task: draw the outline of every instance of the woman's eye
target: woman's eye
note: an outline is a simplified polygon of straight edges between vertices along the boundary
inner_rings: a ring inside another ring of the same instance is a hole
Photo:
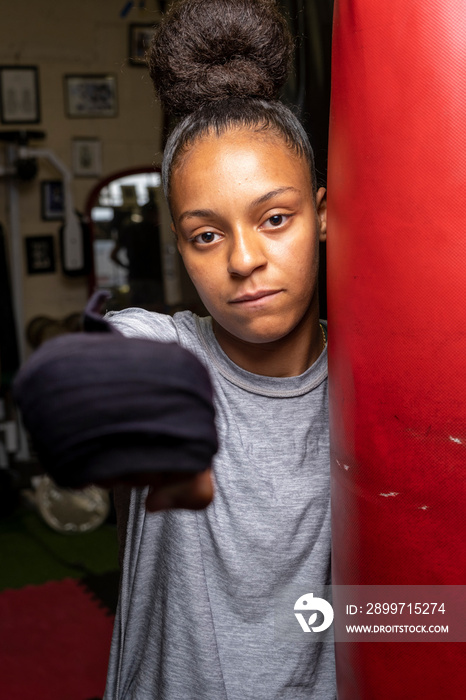
[[[284,224],[288,217],[286,215],[280,214],[275,214],[267,219],[266,225],[268,224],[272,226],[273,227],[278,227]]]
[[[192,239],[194,243],[204,244],[208,244],[216,241],[219,234],[209,231],[208,231],[200,234],[199,234]]]

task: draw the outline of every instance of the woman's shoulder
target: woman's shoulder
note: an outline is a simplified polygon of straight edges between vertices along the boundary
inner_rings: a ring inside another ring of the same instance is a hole
[[[169,315],[149,311],[139,308],[129,308],[121,311],[107,313],[105,318],[119,331],[125,336],[132,337],[146,338],[164,342],[180,342],[179,331],[181,326],[195,326],[194,315],[188,311],[179,312],[173,317]]]

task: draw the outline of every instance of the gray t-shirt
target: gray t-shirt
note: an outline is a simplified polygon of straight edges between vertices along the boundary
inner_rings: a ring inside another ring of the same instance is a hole
[[[119,523],[126,531],[119,603],[115,622],[105,698],[112,700],[332,700],[336,699],[333,645],[312,643],[293,618],[296,591],[318,595],[330,581],[330,493],[326,349],[308,371],[298,377],[278,378],[252,374],[238,367],[226,356],[215,339],[210,318],[199,318],[187,311],[172,317],[132,308],[111,316],[112,323],[126,335],[179,343],[196,354],[210,372],[214,387],[216,418],[220,447],[214,461],[215,499],[206,510],[147,513],[144,507],[145,489],[117,490],[116,501]],[[287,607],[300,637],[290,637],[275,628],[277,602]]]

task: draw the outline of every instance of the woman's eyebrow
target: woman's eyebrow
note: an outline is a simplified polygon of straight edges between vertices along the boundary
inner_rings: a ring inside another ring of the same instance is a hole
[[[215,212],[210,209],[199,209],[197,210],[188,210],[182,213],[179,218],[178,221],[179,224],[187,218],[210,218],[215,216]]]
[[[284,193],[290,191],[300,194],[300,190],[294,187],[290,186],[284,186],[268,192],[256,199],[251,203],[251,207],[253,208],[257,206],[265,203],[276,196]]]
[[[300,190],[291,186],[284,186],[268,192],[261,196],[251,202],[251,208],[254,208],[285,192],[290,191],[300,194]],[[197,209],[195,210],[187,210],[180,215],[178,222],[180,225],[186,218],[212,218],[216,216],[214,210],[208,209]]]

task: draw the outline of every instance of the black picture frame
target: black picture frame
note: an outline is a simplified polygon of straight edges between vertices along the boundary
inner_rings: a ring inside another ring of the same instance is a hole
[[[64,76],[65,90],[65,111],[67,118],[113,118],[118,116],[118,102],[117,79],[115,74],[69,74]]]
[[[47,274],[54,273],[56,270],[55,256],[54,237],[51,235],[43,236],[29,236],[25,238],[26,251],[27,271],[28,275]]]
[[[129,25],[128,42],[128,57],[130,66],[142,67],[146,67],[145,55],[148,48],[152,37],[157,27],[157,25],[153,23],[133,23]]]
[[[41,182],[41,216],[44,221],[51,221],[62,220],[64,217],[64,195],[63,180],[46,180]]]
[[[36,124],[41,121],[39,87],[39,72],[37,66],[21,66],[1,65],[0,70],[0,120],[2,124],[10,125],[19,124]]]

